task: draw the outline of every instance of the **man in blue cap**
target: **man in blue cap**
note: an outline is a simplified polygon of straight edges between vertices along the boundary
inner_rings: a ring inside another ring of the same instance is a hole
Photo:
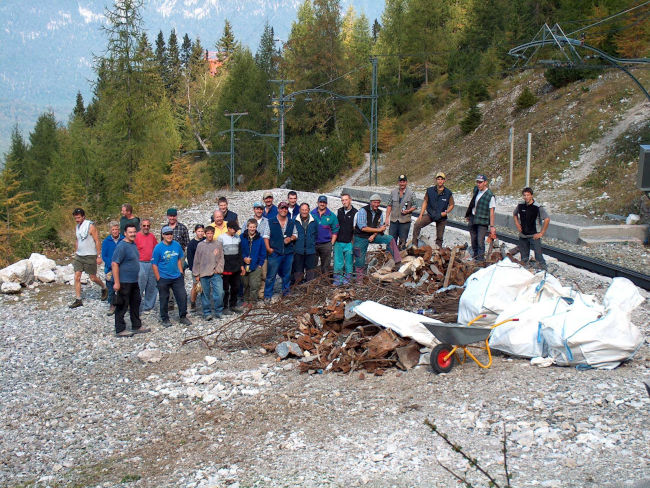
[[[466,219],[469,223],[469,228],[473,257],[476,261],[481,262],[485,261],[485,238],[488,232],[495,233],[495,216],[496,200],[494,195],[488,188],[488,180],[485,175],[479,174],[476,178],[476,185],[473,190],[473,196],[465,215]]]
[[[337,216],[327,208],[328,201],[326,195],[319,195],[317,206],[311,213],[318,225],[318,232],[316,240],[316,254],[320,262],[320,270],[321,274],[328,274],[329,272],[333,246],[336,241],[339,230],[339,225]]]

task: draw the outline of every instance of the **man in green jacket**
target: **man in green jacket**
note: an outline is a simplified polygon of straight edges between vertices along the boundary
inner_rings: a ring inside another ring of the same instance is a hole
[[[488,188],[488,180],[485,175],[479,174],[476,178],[476,185],[473,191],[473,196],[465,216],[469,224],[469,229],[471,240],[472,252],[474,260],[481,262],[485,261],[485,238],[487,234],[495,232],[494,222],[495,216],[496,200],[494,195]]]

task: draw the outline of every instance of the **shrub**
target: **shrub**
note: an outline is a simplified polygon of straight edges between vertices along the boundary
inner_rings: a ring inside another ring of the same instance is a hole
[[[473,104],[459,124],[462,132],[465,135],[471,132],[475,129],[480,125],[482,119],[482,115],[479,109],[476,104]]]
[[[597,77],[599,70],[595,68],[559,67],[552,67],[545,70],[544,75],[547,81],[555,88],[560,88],[576,81],[587,79],[591,79]]]
[[[525,87],[521,94],[517,97],[516,102],[516,107],[520,110],[524,110],[531,107],[537,103],[537,98],[528,87]]]

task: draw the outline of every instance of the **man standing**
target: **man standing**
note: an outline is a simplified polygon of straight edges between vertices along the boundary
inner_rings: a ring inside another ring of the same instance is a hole
[[[115,327],[116,337],[129,337],[137,333],[148,333],[150,329],[142,327],[140,316],[140,307],[141,301],[138,283],[138,276],[140,271],[139,262],[139,253],[135,243],[136,229],[134,223],[126,223],[124,239],[118,244],[113,255],[112,268],[114,283],[113,287],[116,293]],[[124,317],[128,306],[131,323],[131,331],[126,330],[126,325]]]
[[[108,290],[104,283],[97,277],[97,265],[102,262],[100,241],[99,241],[97,229],[93,222],[85,218],[85,211],[81,208],[75,208],[72,213],[76,223],[75,230],[76,235],[75,254],[72,261],[74,272],[74,285],[76,298],[69,306],[69,308],[76,308],[83,305],[81,297],[81,277],[83,272],[87,273],[92,281],[101,287],[101,301],[107,300],[108,296]]]
[[[300,207],[297,203],[298,196],[296,192],[292,190],[288,192],[287,196],[289,208],[288,209],[288,214],[289,218],[295,220],[298,216],[300,212]]]
[[[184,253],[190,240],[188,228],[182,223],[178,222],[177,215],[177,209],[173,208],[169,208],[167,211],[168,222],[166,227],[170,227],[173,232],[173,240],[179,243]]]
[[[218,238],[222,245],[224,258],[223,283],[224,287],[224,315],[229,315],[233,313],[241,313],[243,310],[237,307],[237,302],[240,286],[241,278],[245,273],[241,251],[241,240],[237,233],[240,229],[238,223],[231,221],[227,221],[227,232]]]
[[[188,245],[186,253],[186,258],[189,270],[192,272],[193,268],[193,263],[196,250],[199,243],[205,239],[205,228],[203,224],[196,224],[194,231],[195,235]],[[190,307],[191,311],[195,311],[196,309],[197,290],[196,292],[197,283],[195,280],[191,289],[190,298]]]
[[[151,219],[146,218],[141,222],[141,231],[136,234],[135,243],[139,253],[139,268],[138,283],[141,295],[144,294],[144,298],[141,302],[141,306],[140,313],[148,313],[154,309],[158,291],[155,277],[152,266],[152,259],[153,251],[158,242],[155,236],[151,231]]]
[[[242,237],[240,245],[246,273],[243,278],[244,290],[244,307],[249,308],[258,300],[258,294],[261,287],[262,279],[262,267],[266,261],[266,250],[264,240],[257,230],[257,221],[253,218],[248,220],[247,225],[247,230]]]
[[[400,252],[395,241],[391,236],[382,234],[386,229],[384,222],[382,212],[379,208],[381,201],[381,197],[377,194],[373,194],[370,198],[370,203],[362,208],[357,212],[355,222],[353,251],[355,258],[355,267],[357,282],[362,282],[365,273],[367,248],[369,244],[386,244],[395,262],[394,269],[397,269],[401,260]]]
[[[268,220],[263,214],[265,208],[264,204],[260,202],[256,202],[253,207],[254,213],[254,217],[258,224],[257,227],[257,231],[263,239],[264,235],[269,233]],[[261,283],[265,283],[266,278],[267,276],[268,260],[265,259],[262,266],[260,280],[261,278]],[[264,286],[260,286],[258,293],[258,299],[261,300],[264,298]]]
[[[263,213],[263,216],[267,218],[269,221],[277,216],[278,212],[278,208],[273,203],[273,199],[274,199],[273,195],[269,190],[263,194],[263,199],[265,206]]]
[[[416,247],[418,241],[421,229],[434,222],[436,223],[436,245],[440,248],[442,247],[443,237],[448,215],[454,209],[454,201],[452,192],[445,186],[446,178],[444,172],[438,172],[436,176],[436,186],[427,187],[420,214],[415,223],[412,242]]]
[[[228,207],[228,201],[226,197],[223,196],[218,198],[218,205],[219,209],[223,215],[223,219],[227,222],[228,221],[233,221],[238,223],[238,215],[234,212],[230,211]],[[210,222],[214,222],[214,212],[211,218]]]
[[[208,225],[205,229],[205,239],[198,244],[195,256],[193,262],[192,272],[196,282],[200,281],[202,289],[201,297],[203,317],[205,321],[210,321],[212,318],[221,319],[223,310],[223,286],[222,275],[224,267],[224,257],[223,248],[221,242],[214,238],[214,225]],[[211,298],[214,309],[212,316],[211,312]]]
[[[334,285],[337,286],[349,283],[352,277],[353,267],[353,250],[354,222],[357,211],[351,204],[351,196],[347,193],[343,193],[341,196],[342,207],[337,210],[337,219],[339,223],[339,231],[337,235],[337,239],[334,245]]]
[[[295,221],[288,218],[288,204],[282,201],[278,206],[278,216],[269,220],[269,228],[263,236],[268,256],[268,270],[264,290],[264,300],[270,300],[272,296],[276,278],[279,273],[282,281],[282,292],[283,296],[289,293],[293,256],[294,251],[293,244],[297,239],[297,231],[295,228]]]
[[[117,245],[123,238],[120,234],[120,226],[118,222],[114,221],[109,223],[109,230],[110,234],[102,241],[101,252],[101,256],[104,263],[104,269],[106,285],[108,292],[108,298],[109,310],[107,315],[113,315],[115,312],[114,298],[115,294],[113,287],[114,283],[111,268],[113,254]]]
[[[523,263],[528,264],[530,256],[530,249],[533,248],[537,265],[544,270],[547,268],[541,247],[541,239],[545,233],[550,223],[550,218],[544,206],[537,203],[533,198],[533,191],[530,187],[526,187],[522,191],[524,202],[518,204],[513,213],[515,224],[519,232],[519,242],[518,246],[521,253]],[[541,225],[541,229],[539,232],[537,225],[538,221]]]
[[[318,225],[318,235],[316,241],[316,251],[320,264],[320,270],[321,274],[328,274],[330,265],[333,246],[337,239],[337,234],[339,230],[339,224],[336,215],[327,208],[327,197],[321,194],[318,198],[318,206],[311,213]]]
[[[416,208],[414,204],[414,196],[410,188],[407,187],[407,179],[406,175],[400,175],[398,179],[398,188],[392,190],[389,202],[386,209],[386,215],[390,222],[389,227],[389,233],[398,243],[400,249],[405,249],[411,224],[411,214]]]
[[[310,209],[308,203],[302,203],[299,208],[299,217],[294,221],[294,225],[297,232],[297,239],[294,244],[294,260],[293,265],[294,281],[297,285],[302,281],[310,281],[313,277],[313,271],[316,265],[316,240],[318,232],[318,226],[314,218],[310,213]]]
[[[133,209],[132,204],[126,203],[121,206],[121,216],[119,225],[120,227],[120,235],[124,236],[126,225],[130,223],[135,225],[136,231],[140,232],[140,219],[133,215]]]
[[[163,240],[154,249],[152,259],[152,266],[154,274],[156,278],[160,297],[160,316],[162,324],[165,328],[171,326],[169,318],[168,305],[171,288],[179,308],[179,315],[180,323],[184,325],[192,325],[186,316],[187,312],[187,297],[184,284],[183,273],[183,250],[179,242],[174,239],[174,229],[170,226],[164,226],[162,229]]]
[[[495,232],[494,221],[495,216],[496,200],[494,195],[488,188],[488,180],[485,175],[479,174],[476,178],[476,185],[473,191],[473,196],[465,216],[469,223],[469,228],[473,257],[476,261],[481,262],[485,261],[485,238],[488,232]]]
[[[213,218],[212,223],[215,229],[215,240],[221,235],[227,233],[227,223],[221,210],[215,210],[213,214]]]

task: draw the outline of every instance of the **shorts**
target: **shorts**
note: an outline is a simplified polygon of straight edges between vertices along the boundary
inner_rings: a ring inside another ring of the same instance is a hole
[[[82,255],[82,256],[75,254],[72,261],[74,272],[85,272],[89,275],[97,275],[97,255]]]

